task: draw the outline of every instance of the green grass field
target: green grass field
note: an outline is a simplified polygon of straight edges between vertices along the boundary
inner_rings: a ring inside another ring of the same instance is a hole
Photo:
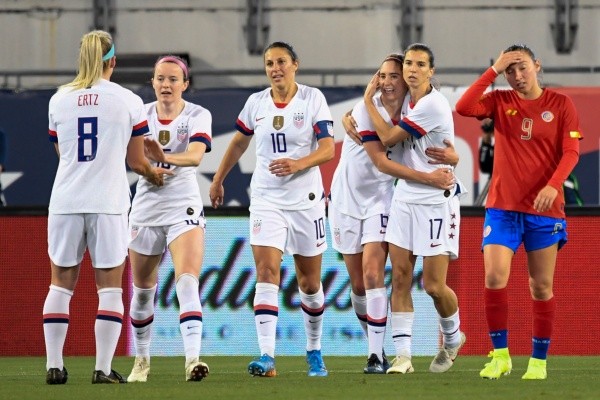
[[[328,378],[307,378],[303,357],[277,357],[278,376],[274,378],[255,378],[247,374],[246,367],[251,357],[207,357],[202,359],[210,365],[210,375],[202,382],[186,382],[184,378],[183,357],[152,357],[152,373],[146,384],[94,385],[90,383],[95,360],[90,357],[68,357],[65,361],[70,376],[67,385],[45,385],[45,357],[0,357],[0,399],[70,400],[121,399],[265,399],[305,400],[310,399],[390,399],[400,400],[443,399],[501,399],[505,400],[538,399],[600,399],[600,357],[576,357],[552,356],[549,361],[548,379],[544,381],[523,381],[521,377],[527,364],[527,357],[513,357],[513,373],[496,381],[482,380],[478,373],[487,359],[483,357],[460,356],[450,371],[444,374],[434,374],[427,371],[431,357],[413,357],[415,373],[407,375],[364,375],[362,369],[366,360],[362,357],[325,357],[330,374]],[[134,361],[132,357],[118,357],[112,366],[126,377]]]

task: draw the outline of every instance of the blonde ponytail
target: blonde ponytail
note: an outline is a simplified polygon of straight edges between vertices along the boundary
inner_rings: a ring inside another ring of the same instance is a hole
[[[77,75],[73,81],[60,87],[70,87],[74,89],[79,89],[89,87],[95,84],[102,76],[103,71],[109,66],[110,58],[103,62],[103,56],[113,49],[113,43],[111,35],[107,32],[99,30],[95,30],[84,35],[81,40]]]

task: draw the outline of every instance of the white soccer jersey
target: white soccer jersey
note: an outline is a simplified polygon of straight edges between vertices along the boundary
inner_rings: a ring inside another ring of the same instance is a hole
[[[331,114],[324,96],[320,90],[297,83],[298,90],[292,100],[284,108],[280,108],[274,103],[270,94],[271,88],[252,94],[248,99],[237,120],[236,127],[243,134],[255,136],[257,161],[251,182],[251,204],[269,206],[289,210],[301,210],[311,208],[321,200],[323,193],[322,177],[319,168],[315,167],[284,177],[278,177],[270,173],[268,167],[271,161],[281,158],[300,159],[317,149],[317,140],[333,136]]]
[[[49,130],[50,140],[58,143],[60,159],[50,199],[49,212],[55,214],[94,213],[117,214],[127,212],[130,206],[130,194],[125,165],[127,147],[131,137],[148,132],[144,104],[139,96],[115,83],[102,79],[90,88],[74,90],[70,88],[59,89],[52,97],[49,103]]]
[[[379,171],[372,162],[369,156],[362,146],[358,145],[346,134],[342,146],[341,157],[333,177],[331,191],[331,201],[336,210],[342,213],[358,219],[365,219],[376,214],[388,214],[394,189],[393,182],[395,178]],[[379,140],[366,108],[362,100],[353,107],[352,114],[357,124],[357,130],[362,137],[363,142]],[[392,125],[392,120],[383,105],[380,96],[375,96],[373,100],[379,112],[387,123]],[[399,162],[398,150],[400,146],[396,145],[388,150],[388,158]]]
[[[197,180],[195,167],[183,167],[171,165],[159,165],[168,168],[173,172],[173,176],[165,176],[165,184],[161,187],[155,186],[141,176],[138,182],[130,216],[130,224],[140,226],[159,226],[170,225],[187,220],[197,219],[203,212],[203,205]],[[147,135],[161,144],[165,153],[181,153],[187,150],[189,143],[199,141],[206,145],[206,152],[210,152],[212,136],[212,120],[211,113],[206,109],[198,105],[186,101],[184,108],[178,117],[171,121],[159,121],[155,102],[146,105],[148,122],[150,130]]]
[[[428,164],[429,158],[424,151],[429,147],[446,147],[444,139],[454,143],[454,126],[451,108],[446,98],[433,87],[431,92],[419,100],[415,106],[410,103],[410,94],[406,95],[402,110],[402,119],[398,125],[412,135],[399,145],[403,148],[402,155],[402,164],[417,171],[431,172],[439,168],[454,168],[450,165]],[[397,184],[395,196],[400,200],[408,203],[431,204],[437,204],[446,202],[449,196],[456,194],[456,185],[452,190],[447,191],[417,182],[400,179]],[[460,185],[461,190],[465,189]]]

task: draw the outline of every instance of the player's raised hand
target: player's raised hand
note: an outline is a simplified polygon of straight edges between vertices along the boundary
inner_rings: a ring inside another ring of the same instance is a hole
[[[503,73],[510,65],[524,61],[526,56],[524,52],[519,50],[515,50],[517,51],[503,52],[501,53],[493,65],[493,67],[496,71],[499,74]]]
[[[379,73],[379,69],[373,76],[367,85],[365,89],[364,96],[364,101],[367,102],[371,102],[373,97],[379,88],[379,80],[380,82]]]

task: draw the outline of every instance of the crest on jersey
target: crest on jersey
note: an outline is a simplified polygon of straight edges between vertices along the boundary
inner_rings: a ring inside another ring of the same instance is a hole
[[[333,123],[330,121],[328,121],[327,124],[327,130],[329,135],[333,137],[334,136],[333,127]]]
[[[170,142],[170,131],[168,130],[160,130],[158,136],[158,141],[161,145],[165,146],[166,145]]]
[[[178,141],[183,143],[184,142],[188,139],[189,134],[188,127],[187,125],[182,125],[177,127],[177,137]]]
[[[541,116],[544,121],[547,122],[551,122],[554,118],[554,116],[552,112],[550,111],[544,111]]]
[[[279,130],[283,128],[284,124],[284,117],[282,116],[274,116],[273,119],[273,125],[274,129]]]
[[[334,228],[334,238],[335,242],[337,245],[341,245],[341,239],[340,228],[336,228],[338,227]]]
[[[295,127],[299,129],[303,127],[304,123],[304,113],[302,112],[295,112],[293,116],[293,122]]]
[[[253,221],[252,230],[253,234],[257,234],[260,233],[262,224],[262,220],[255,220]]]

